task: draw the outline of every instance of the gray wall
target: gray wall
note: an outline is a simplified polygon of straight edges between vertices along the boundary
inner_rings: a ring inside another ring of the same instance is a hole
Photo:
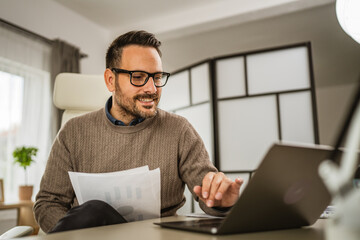
[[[329,145],[333,143],[349,100],[359,78],[360,74],[360,46],[342,31],[336,19],[334,3],[316,8],[256,21],[246,23],[217,30],[175,39],[165,40],[162,47],[164,68],[167,71],[173,71],[205,59],[218,56],[296,43],[308,41],[312,42],[312,48],[319,123],[320,143]]]

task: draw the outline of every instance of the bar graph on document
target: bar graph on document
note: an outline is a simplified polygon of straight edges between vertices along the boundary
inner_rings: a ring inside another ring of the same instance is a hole
[[[76,195],[80,204],[87,201],[96,199],[104,201],[113,207],[129,222],[142,220],[160,217],[160,209],[161,205],[160,200],[160,169],[150,170],[125,174],[121,174],[121,172],[111,173],[97,174],[79,173],[69,172],[70,178]]]

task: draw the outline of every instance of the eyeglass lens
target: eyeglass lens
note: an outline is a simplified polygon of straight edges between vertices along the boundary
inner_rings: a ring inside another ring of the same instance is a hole
[[[143,85],[145,82],[149,77],[150,76],[146,73],[142,72],[133,72],[131,78],[132,84],[139,86]],[[167,75],[160,73],[153,75],[153,80],[155,84],[155,86],[162,86],[166,83],[167,77]]]

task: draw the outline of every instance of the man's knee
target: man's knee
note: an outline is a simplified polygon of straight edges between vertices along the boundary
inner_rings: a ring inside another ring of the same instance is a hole
[[[90,212],[93,214],[98,214],[103,215],[108,212],[112,212],[116,211],[114,208],[107,203],[103,201],[99,200],[92,200],[88,201],[79,206],[82,210],[86,212]]]

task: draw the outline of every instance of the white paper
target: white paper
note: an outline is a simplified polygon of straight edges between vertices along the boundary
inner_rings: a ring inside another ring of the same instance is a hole
[[[123,171],[107,173],[85,173],[69,172],[70,179],[79,203],[80,204],[90,200],[101,200],[106,202],[117,210],[128,222],[156,218],[160,217],[161,200],[160,193],[160,170],[159,168],[149,171],[148,165],[142,167]]]

